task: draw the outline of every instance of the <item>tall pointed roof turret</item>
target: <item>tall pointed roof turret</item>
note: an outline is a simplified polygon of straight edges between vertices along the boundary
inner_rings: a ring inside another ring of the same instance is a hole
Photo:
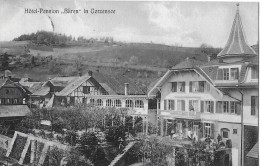
[[[242,23],[241,18],[239,12],[239,3],[237,3],[237,9],[235,17],[227,43],[224,48],[217,56],[219,58],[225,58],[236,57],[255,56],[256,54],[254,50],[247,44],[246,37],[244,32]]]

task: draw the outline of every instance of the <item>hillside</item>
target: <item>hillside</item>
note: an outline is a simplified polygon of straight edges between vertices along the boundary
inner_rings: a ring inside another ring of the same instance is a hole
[[[34,79],[43,81],[58,75],[63,76],[78,75],[77,69],[79,64],[81,67],[82,74],[86,74],[88,70],[97,71],[107,74],[117,74],[121,75],[123,74],[136,81],[136,83],[140,84],[146,87],[153,81],[164,74],[167,70],[167,68],[172,67],[187,57],[194,57],[199,60],[206,61],[208,57],[204,54],[203,54],[200,48],[177,47],[158,44],[144,43],[114,43],[113,45],[105,44],[101,42],[97,42],[85,44],[69,44],[63,47],[53,47],[42,45],[37,45],[30,42],[22,41],[17,41],[13,42],[0,42],[0,49],[1,53],[6,52],[9,54],[14,55],[19,58],[19,64],[14,65],[13,74],[19,77],[30,77]],[[33,55],[36,63],[33,65],[31,61]],[[23,57],[22,62],[19,57]]]

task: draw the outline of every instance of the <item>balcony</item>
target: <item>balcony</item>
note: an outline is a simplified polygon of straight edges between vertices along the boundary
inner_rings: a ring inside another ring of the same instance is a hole
[[[191,119],[199,119],[201,118],[201,114],[200,112],[192,111],[182,111],[166,110],[160,110],[160,114],[164,116],[169,116],[175,118]]]

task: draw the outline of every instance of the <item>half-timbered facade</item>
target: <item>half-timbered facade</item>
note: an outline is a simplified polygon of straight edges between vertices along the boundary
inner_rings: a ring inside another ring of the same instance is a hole
[[[29,91],[18,83],[16,83],[7,78],[3,79],[0,79],[0,130],[1,134],[9,134],[15,131],[15,124],[19,122],[22,118],[30,114],[31,113],[27,105],[27,102],[29,98]]]

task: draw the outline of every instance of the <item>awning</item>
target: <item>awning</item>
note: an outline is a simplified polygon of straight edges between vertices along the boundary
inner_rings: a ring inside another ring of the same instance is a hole
[[[250,157],[253,158],[258,159],[259,148],[259,144],[258,141],[248,153],[246,156],[246,157]]]
[[[31,114],[31,112],[27,105],[0,105],[0,117],[20,117],[27,116]]]

